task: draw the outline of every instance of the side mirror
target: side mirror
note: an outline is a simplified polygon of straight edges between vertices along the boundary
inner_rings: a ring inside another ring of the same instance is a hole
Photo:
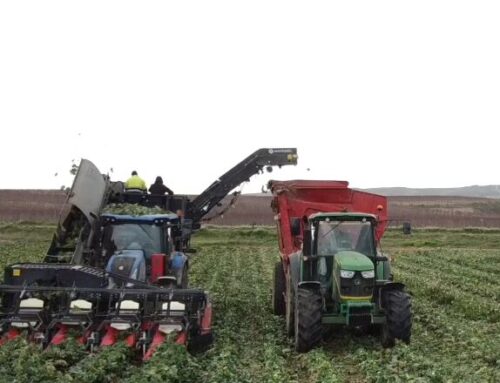
[[[300,224],[300,220],[298,217],[294,217],[290,219],[290,228],[292,236],[296,236],[300,235],[300,231],[301,227]]]
[[[305,229],[303,233],[303,249],[302,251],[304,256],[311,256],[312,254],[312,245],[311,230],[309,229]]]

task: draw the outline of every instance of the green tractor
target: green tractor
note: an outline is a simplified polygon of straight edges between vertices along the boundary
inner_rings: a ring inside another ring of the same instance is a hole
[[[346,182],[332,181],[271,181],[271,189],[274,194],[273,206],[277,215],[278,229],[282,261],[277,263],[274,276],[273,309],[275,314],[285,315],[288,335],[294,335],[296,351],[305,352],[321,343],[324,326],[342,325],[364,330],[380,330],[383,347],[393,347],[396,339],[409,343],[412,323],[411,301],[404,285],[393,281],[389,259],[380,253],[378,244],[386,226],[386,201],[384,197],[349,189]],[[317,212],[322,208],[331,212]]]

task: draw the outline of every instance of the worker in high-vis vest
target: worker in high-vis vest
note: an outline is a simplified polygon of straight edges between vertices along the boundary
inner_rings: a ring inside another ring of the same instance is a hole
[[[137,171],[132,171],[131,176],[125,183],[125,190],[128,191],[136,191],[147,192],[147,189],[145,181],[141,178],[138,175]]]

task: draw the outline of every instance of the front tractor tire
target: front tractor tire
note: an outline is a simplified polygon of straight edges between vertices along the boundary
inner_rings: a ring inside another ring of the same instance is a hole
[[[275,265],[274,274],[273,286],[272,297],[272,302],[273,314],[282,316],[286,314],[285,300],[284,295],[285,297],[286,281],[283,266],[281,262],[277,262]]]
[[[307,352],[318,345],[322,339],[322,307],[323,305],[321,293],[319,288],[298,287],[295,302],[295,332],[295,350],[298,352]]]
[[[411,303],[410,296],[405,291],[393,289],[384,291],[382,297],[383,307],[386,313],[386,323],[382,327],[381,332],[382,342],[382,346],[386,348],[393,347],[397,338],[408,344],[410,342],[412,322]]]

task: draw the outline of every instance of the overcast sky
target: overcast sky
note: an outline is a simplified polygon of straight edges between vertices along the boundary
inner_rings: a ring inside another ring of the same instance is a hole
[[[298,147],[300,165],[254,177],[242,191],[255,193],[270,179],[347,179],[355,187],[405,186],[410,187],[450,187],[472,185],[500,184],[500,144],[497,138],[500,126],[500,1],[491,1],[234,1],[6,1],[0,2],[0,188],[58,188],[72,183],[69,168],[82,157],[92,160],[104,174],[113,168],[112,180],[125,180],[134,169],[149,183],[159,174],[176,193],[199,193],[224,172],[257,149],[264,147]]]

